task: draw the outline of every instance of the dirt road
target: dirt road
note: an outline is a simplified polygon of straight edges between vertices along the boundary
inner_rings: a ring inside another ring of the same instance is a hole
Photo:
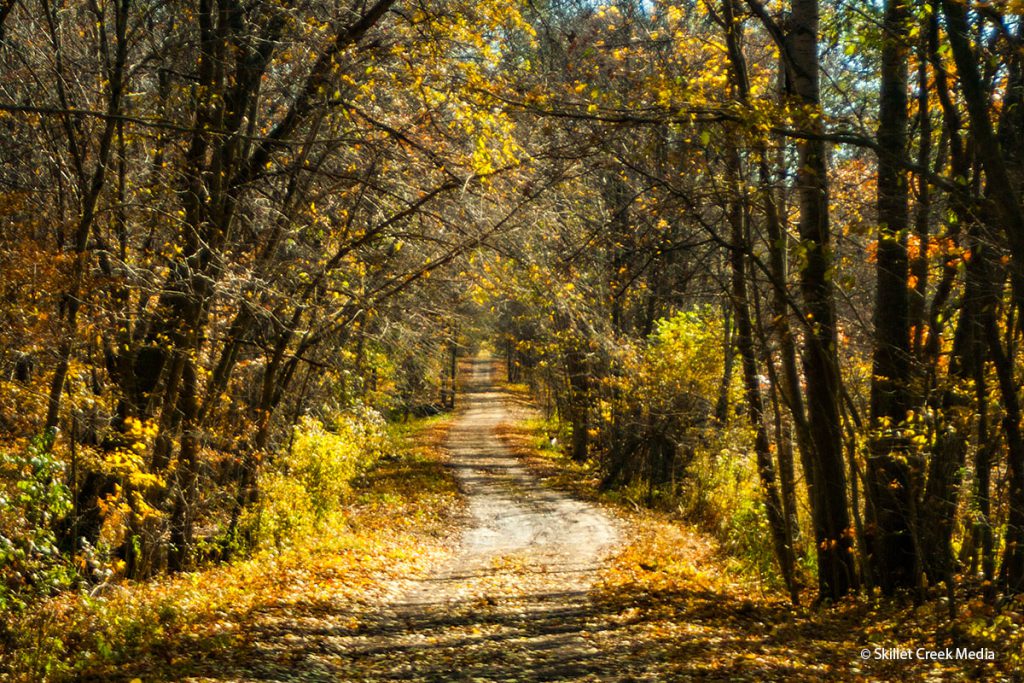
[[[445,565],[413,587],[357,635],[335,640],[331,649],[342,657],[346,680],[596,680],[607,662],[598,665],[587,631],[601,626],[586,594],[603,559],[619,539],[615,522],[594,507],[542,486],[495,437],[495,427],[508,418],[506,397],[492,387],[490,362],[477,359],[463,400],[465,405],[449,435],[451,462],[467,500],[467,520],[456,552]]]
[[[460,551],[449,567],[420,586],[408,600],[411,607],[444,603],[455,605],[472,596],[498,598],[493,589],[503,566],[513,565],[517,575],[540,576],[564,590],[586,591],[604,554],[616,539],[615,525],[607,516],[592,506],[542,486],[532,474],[525,470],[494,434],[495,428],[508,417],[504,396],[491,388],[489,363],[477,360],[467,408],[451,429],[448,446],[457,477],[468,501],[468,523],[462,539]],[[533,592],[515,583],[501,587],[500,596],[522,597]]]

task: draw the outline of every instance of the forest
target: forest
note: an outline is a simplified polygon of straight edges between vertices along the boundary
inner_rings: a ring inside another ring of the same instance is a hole
[[[999,0],[0,0],[0,681],[303,680],[1017,680],[1024,658],[1024,1]]]

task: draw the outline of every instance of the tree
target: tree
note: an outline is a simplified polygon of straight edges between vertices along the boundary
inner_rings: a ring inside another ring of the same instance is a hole
[[[874,318],[875,338],[871,391],[871,420],[876,433],[870,445],[869,466],[872,502],[872,538],[878,581],[885,593],[890,594],[898,587],[913,587],[919,583],[920,566],[915,502],[918,495],[919,465],[913,463],[905,434],[910,407],[911,349],[907,246],[909,222],[907,160],[908,149],[907,120],[909,5],[901,0],[891,0],[885,5],[880,90],[878,181],[878,214],[879,230],[876,264],[877,279]]]

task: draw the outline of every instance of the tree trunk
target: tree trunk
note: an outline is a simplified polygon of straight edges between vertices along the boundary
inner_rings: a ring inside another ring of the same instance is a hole
[[[1024,592],[1024,435],[1021,430],[1021,410],[1017,384],[1014,377],[1013,359],[1006,353],[999,338],[998,327],[994,315],[988,311],[984,321],[988,345],[1002,395],[1004,411],[1003,426],[1007,444],[1008,484],[1008,500],[1009,506],[1004,553],[999,578],[1004,590],[1013,594]]]
[[[62,337],[58,345],[58,362],[51,379],[45,428],[51,432],[58,426],[61,401],[77,333],[77,319],[81,304],[81,293],[88,265],[88,248],[100,195],[104,189],[122,97],[128,48],[126,38],[129,2],[121,0],[115,4],[115,33],[117,42],[114,63],[110,66],[108,96],[106,111],[107,119],[99,140],[96,164],[88,180],[80,167],[78,172],[81,198],[81,209],[76,228],[74,244],[75,254],[69,288],[64,297],[66,316]],[[66,123],[69,146],[76,149],[80,146],[75,128]],[[98,23],[101,34],[104,30],[101,17]],[[63,100],[63,84],[58,87]],[[67,102],[61,102],[66,109]],[[57,27],[51,26],[55,33]],[[63,80],[63,73],[58,75]]]
[[[719,386],[718,395],[714,410],[714,416],[720,426],[726,424],[729,414],[729,390],[732,382],[735,353],[735,339],[732,315],[734,307],[730,306],[723,311],[723,371]]]
[[[567,353],[566,360],[570,395],[568,400],[569,416],[572,431],[570,457],[573,461],[582,463],[587,460],[589,448],[589,380],[587,364],[583,353],[580,349],[574,348]]]
[[[808,324],[803,355],[809,430],[814,452],[813,475],[808,480],[819,567],[819,590],[822,598],[835,600],[847,594],[857,583],[852,553],[853,542],[847,505],[847,486],[843,455],[839,405],[840,389],[831,267],[832,261],[825,143],[820,137],[823,127],[820,106],[818,44],[819,9],[817,0],[792,0],[791,29],[786,42],[793,91],[802,110],[799,123],[810,135],[799,143],[797,181],[800,211],[798,228],[803,256],[799,277]]]
[[[168,557],[168,570],[173,571],[183,571],[192,565],[194,544],[193,529],[198,489],[198,455],[200,443],[197,420],[199,411],[196,369],[192,359],[187,359],[183,372],[183,385],[179,402],[184,424],[190,427],[182,435],[177,468],[174,475],[175,480],[170,527],[170,547]]]
[[[765,421],[764,406],[757,363],[747,284],[746,261],[749,242],[745,223],[748,215],[743,187],[740,155],[735,147],[727,152],[727,170],[730,189],[735,194],[728,209],[728,220],[731,230],[730,241],[731,289],[732,307],[735,314],[735,338],[742,369],[748,418],[755,434],[754,447],[767,518],[781,575],[794,604],[798,603],[799,597],[795,579],[794,559],[787,529],[787,520],[779,493],[774,462]],[[741,24],[734,19],[734,0],[724,0],[724,11],[727,41],[737,91],[742,101],[746,101],[748,92],[746,67],[742,49]]]
[[[871,406],[872,437],[869,446],[868,471],[873,514],[868,526],[877,581],[885,594],[890,595],[897,589],[919,585],[916,569],[919,563],[915,550],[916,523],[912,516],[920,475],[912,465],[909,444],[906,436],[911,364],[908,276],[907,231],[909,224],[907,174],[903,169],[907,164],[908,9],[905,0],[886,0],[882,56],[877,195],[879,228],[876,269],[877,282],[874,321],[874,343]]]
[[[953,0],[941,0],[947,23],[947,32],[955,61],[977,151],[985,170],[986,194],[999,213],[999,221],[1012,255],[1009,264],[1012,294],[1015,308],[1024,312],[1024,210],[1021,206],[1020,195],[1008,169],[1007,150],[1003,149],[993,129],[989,113],[991,107],[978,67],[977,56],[970,43],[968,18],[966,6]],[[1019,398],[1013,374],[1013,363],[1001,345],[994,311],[983,311],[986,339],[996,371],[1004,406],[1003,428],[1007,438],[1009,479],[1009,514],[1006,543],[1000,577],[1006,591],[1017,592],[1024,590],[1024,438],[1021,433]],[[1012,139],[1007,132],[1002,138]],[[1018,96],[1011,92],[1010,100]]]

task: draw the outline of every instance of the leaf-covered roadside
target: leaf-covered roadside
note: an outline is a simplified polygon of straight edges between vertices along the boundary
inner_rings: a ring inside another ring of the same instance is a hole
[[[263,553],[250,560],[141,584],[110,585],[93,597],[69,593],[46,602],[8,626],[4,635],[0,681],[51,681],[181,680],[189,677],[266,675],[292,669],[297,656],[306,654],[300,643],[289,645],[288,631],[299,625],[305,634],[357,612],[355,605],[380,604],[448,551],[445,544],[459,499],[453,479],[444,466],[442,445],[450,420],[443,418],[424,421],[407,430],[399,456],[383,459],[354,482],[351,501],[345,508],[344,522],[281,553]]]
[[[645,508],[620,492],[600,493],[593,467],[576,465],[539,437],[538,422],[529,418],[528,398],[520,392],[523,408],[519,421],[502,425],[500,436],[547,483],[611,507],[627,528],[627,541],[605,569],[593,592],[594,612],[602,615],[603,626],[586,635],[596,651],[618,651],[615,669],[623,680],[923,680],[1017,680],[1024,665],[1024,601],[1018,601],[997,612],[983,602],[979,591],[961,589],[959,616],[950,622],[944,602],[931,600],[918,608],[907,601],[891,601],[853,596],[832,607],[792,607],[783,591],[770,589],[745,560],[727,552],[719,541],[674,514]],[[944,660],[932,662],[876,659],[875,648],[942,650],[959,648],[976,651],[985,647],[995,652],[995,661]],[[806,589],[803,604],[812,604],[813,595]],[[872,651],[866,661],[860,656],[863,649]]]

